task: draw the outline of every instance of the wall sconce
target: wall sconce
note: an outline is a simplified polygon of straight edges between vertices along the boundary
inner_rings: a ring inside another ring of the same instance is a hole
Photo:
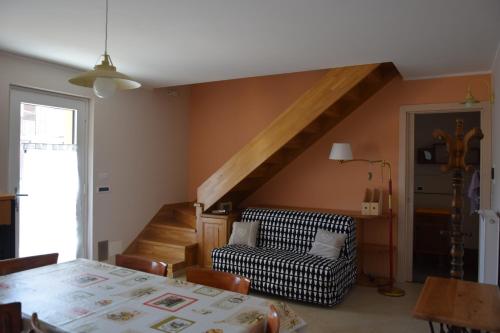
[[[480,101],[475,98],[472,93],[471,83],[469,83],[468,86],[466,95],[464,101],[460,103],[463,104],[467,107],[472,107],[476,104],[480,102]],[[484,80],[478,80],[476,81],[480,82],[485,85],[487,89],[489,102],[491,107],[494,103],[494,95],[491,88],[492,87],[491,82],[488,82]]]

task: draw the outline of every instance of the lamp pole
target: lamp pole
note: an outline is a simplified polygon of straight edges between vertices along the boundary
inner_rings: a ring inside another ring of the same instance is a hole
[[[385,160],[352,159],[350,160],[340,160],[339,162],[342,164],[350,162],[365,162],[371,164],[380,164],[382,168],[387,168],[389,177],[388,178],[388,200],[389,240],[389,285],[379,286],[378,291],[382,294],[387,296],[396,297],[400,297],[405,295],[405,291],[402,289],[394,286],[394,266],[393,259],[394,261],[393,240],[393,221],[392,198],[393,193],[392,190],[392,167],[390,162]]]

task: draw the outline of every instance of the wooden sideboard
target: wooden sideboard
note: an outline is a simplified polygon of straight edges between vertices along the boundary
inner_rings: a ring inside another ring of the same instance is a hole
[[[12,195],[0,194],[0,259],[6,259],[15,257],[15,196]]]
[[[220,215],[203,213],[198,219],[197,224],[197,234],[199,247],[198,258],[198,266],[210,268],[212,264],[211,253],[214,248],[221,247],[227,244],[232,231],[232,224],[239,214]]]
[[[449,209],[416,208],[414,218],[414,231],[413,250],[414,254],[426,254],[447,256],[450,251],[450,247],[449,226],[451,217],[451,213]]]

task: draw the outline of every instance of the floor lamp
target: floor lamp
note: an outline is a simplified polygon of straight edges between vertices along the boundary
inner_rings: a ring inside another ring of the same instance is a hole
[[[352,162],[363,162],[371,164],[380,164],[382,168],[387,168],[389,176],[388,181],[388,193],[389,227],[389,284],[385,286],[382,286],[378,289],[380,293],[387,296],[398,297],[405,296],[405,291],[394,286],[393,240],[393,223],[392,200],[392,184],[391,165],[389,161],[383,160],[353,159],[353,156],[351,147],[349,143],[334,143],[330,153],[329,159],[337,161],[342,164]]]

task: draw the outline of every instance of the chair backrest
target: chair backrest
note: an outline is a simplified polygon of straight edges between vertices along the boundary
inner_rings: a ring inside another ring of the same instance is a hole
[[[164,276],[166,276],[167,270],[167,264],[163,262],[159,261],[152,260],[144,257],[129,255],[125,255],[117,254],[115,260],[115,264],[118,266],[136,270],[153,274]]]
[[[188,268],[186,272],[186,281],[194,283],[204,285],[216,288],[235,292],[243,294],[249,294],[250,282],[248,278],[240,276],[225,272],[216,271],[208,269],[200,268]]]
[[[280,321],[278,312],[275,306],[271,304],[269,307],[268,317],[267,318],[266,333],[279,333],[280,325]]]
[[[37,313],[36,312],[32,314],[30,325],[31,323],[31,328],[29,332],[30,333],[46,333],[46,332],[42,330],[40,324]]]
[[[21,303],[19,302],[14,302],[16,303],[0,304],[0,333],[20,333],[22,329],[22,324]]]
[[[56,264],[58,259],[58,253],[51,253],[53,254],[48,254],[26,257],[0,260],[0,276],[13,273],[36,268],[49,265]]]
[[[302,211],[283,209],[259,208],[248,208],[243,210],[241,218],[242,222],[260,221],[260,225],[257,240],[257,247],[273,248],[285,250],[301,254],[305,254],[310,250],[318,229],[322,229],[334,232],[347,234],[347,238],[343,249],[340,256],[344,256],[350,259],[356,258],[356,237],[355,222],[353,218],[349,216],[309,211]]]

